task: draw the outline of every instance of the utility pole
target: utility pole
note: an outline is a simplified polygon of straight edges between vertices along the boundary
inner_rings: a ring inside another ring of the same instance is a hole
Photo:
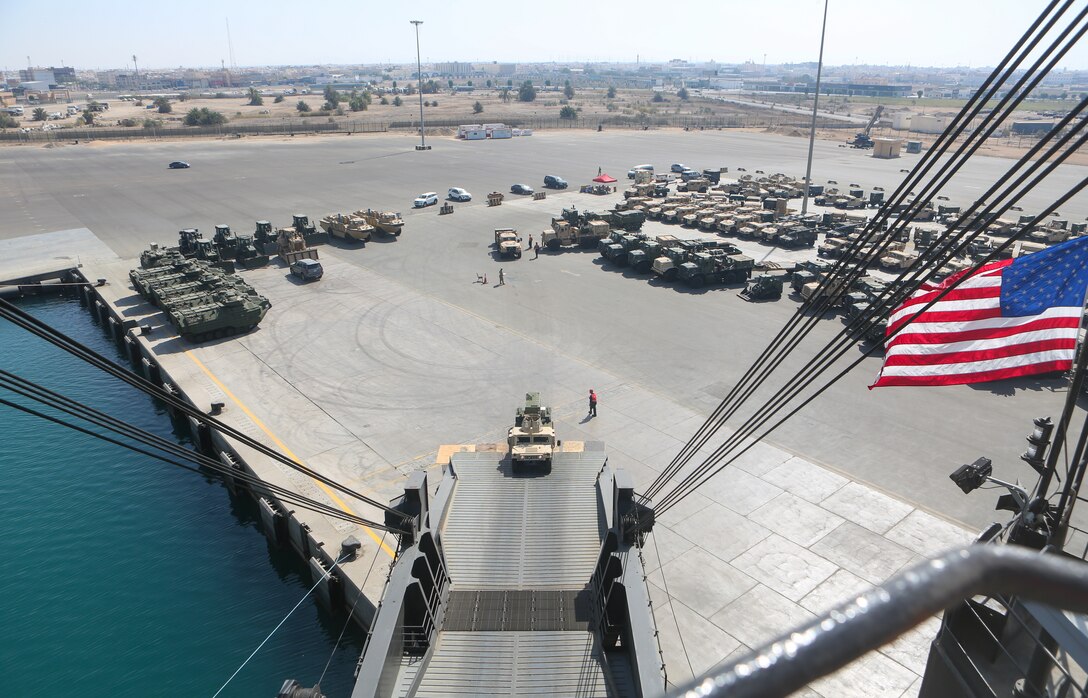
[[[822,59],[826,29],[826,23],[829,0],[825,0],[817,73],[816,79],[814,101],[805,178],[805,187],[801,215],[807,215],[807,206],[810,193],[811,173],[817,115],[819,93],[822,69]]]
[[[134,64],[135,72],[135,87],[136,91],[139,91],[139,83],[140,85],[137,60],[137,56],[133,53],[132,58]]]
[[[425,144],[425,136],[423,102],[421,62],[419,40],[419,25],[423,23],[421,20],[411,20],[410,22],[415,26],[417,49],[417,70],[418,86],[420,109],[420,126],[421,144],[415,148],[418,150],[427,150],[431,148]]]

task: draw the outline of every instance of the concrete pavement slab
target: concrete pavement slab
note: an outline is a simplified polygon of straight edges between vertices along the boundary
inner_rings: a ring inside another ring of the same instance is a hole
[[[698,548],[693,548],[668,563],[647,577],[652,583],[663,589],[667,586],[670,596],[707,619],[756,585],[755,581],[727,563]]]
[[[812,687],[822,695],[840,698],[898,698],[908,690],[917,678],[915,674],[893,660],[878,652],[870,652],[837,672],[812,682]]]
[[[819,585],[811,592],[801,599],[800,604],[808,610],[817,615],[822,615],[841,604],[852,600],[871,589],[872,585],[859,577],[841,568]]]
[[[763,525],[778,534],[803,547],[809,547],[843,523],[844,519],[802,499],[790,493],[783,493],[749,515],[750,519]]]
[[[718,504],[713,503],[705,508],[675,523],[668,524],[674,531],[724,561],[732,560],[765,539],[771,533],[766,528]]]
[[[811,547],[812,551],[832,563],[855,574],[873,584],[879,584],[915,559],[915,554],[907,549],[851,522],[847,521],[826,536]]]
[[[780,594],[792,601],[798,601],[813,590],[836,571],[836,567],[824,559],[776,534],[771,534],[767,538],[753,546],[732,561],[735,567]]]
[[[877,491],[872,488],[854,482],[850,482],[819,503],[822,507],[839,515],[878,534],[882,534],[904,518],[912,511],[912,507],[904,502]]]
[[[710,618],[714,624],[727,630],[734,637],[749,647],[758,648],[784,634],[789,630],[810,621],[814,618],[813,614],[798,604],[788,599],[762,584],[758,584]]]
[[[950,548],[970,543],[975,537],[960,527],[954,525],[945,520],[919,510],[915,510],[888,531],[885,537],[924,557],[934,556]]]
[[[802,458],[795,457],[790,459],[763,475],[765,480],[812,503],[819,503],[849,482],[846,478],[814,464]]]

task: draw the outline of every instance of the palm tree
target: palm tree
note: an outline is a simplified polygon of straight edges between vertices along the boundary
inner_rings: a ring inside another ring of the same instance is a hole
[[[47,113],[45,109],[41,107],[39,107],[33,110],[33,121],[45,121],[47,118]]]

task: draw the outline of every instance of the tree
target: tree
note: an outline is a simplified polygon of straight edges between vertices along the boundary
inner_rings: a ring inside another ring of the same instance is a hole
[[[47,113],[45,109],[41,107],[33,109],[32,117],[34,121],[45,121],[47,118]]]
[[[573,107],[568,105],[563,107],[560,111],[560,118],[565,119],[573,119],[577,118],[577,110]]]
[[[299,100],[296,105],[296,110],[301,113],[306,113],[311,111],[310,105],[303,100]]]
[[[379,103],[381,105],[389,105],[389,101],[386,97],[382,96]]]
[[[397,82],[398,81],[394,80],[392,82],[392,89],[395,90],[397,89]]]
[[[349,107],[351,111],[355,112],[367,110],[368,106],[367,101],[363,95],[353,94],[349,100]]]
[[[18,126],[18,121],[11,116],[6,113],[0,113],[0,129],[14,128]]]
[[[183,102],[184,102],[188,100],[190,96],[187,92],[181,92],[178,96],[178,101]]]
[[[424,94],[436,94],[439,92],[440,88],[439,84],[432,79],[431,79],[421,84],[421,92]]]
[[[659,92],[655,92],[651,100],[652,102],[656,103],[660,103],[665,101],[663,94]]]
[[[454,81],[451,79],[449,79],[448,82],[448,88],[452,90],[454,86]]]
[[[614,86],[609,86],[608,90],[607,91],[607,98],[610,99],[614,99],[616,96],[616,90]]]
[[[143,129],[153,129],[161,126],[162,122],[156,119],[146,118],[143,122]]]
[[[285,101],[285,99],[283,95],[277,95],[274,99],[274,103],[279,104],[277,103],[281,103]]]
[[[93,125],[94,119],[95,117],[94,112],[89,109],[85,109],[81,117],[86,125]]]
[[[677,93],[677,96],[682,100],[687,101],[689,98],[689,94],[686,88],[682,87]]]
[[[506,84],[508,88],[509,87],[513,87],[513,81],[512,79],[508,79]]]
[[[525,102],[531,102],[535,100],[537,93],[530,80],[526,80],[519,88],[517,96],[518,101]]]
[[[423,106],[426,107],[430,107],[431,105],[430,101],[424,101]]]
[[[216,111],[212,111],[205,107],[200,109],[193,107],[186,115],[184,122],[186,126],[197,126],[220,125],[227,121],[226,117],[221,113]]]
[[[551,87],[551,81],[549,80],[545,80],[545,86]]]
[[[437,100],[432,100],[431,102],[431,106],[433,107],[437,107],[439,104]]]
[[[392,102],[393,106],[399,107],[403,104],[403,100],[399,97],[401,96],[396,96]]]
[[[509,103],[510,99],[510,92],[509,88],[503,88],[500,93],[500,97],[501,101],[505,103]]]
[[[493,80],[489,79],[487,80],[486,81],[486,87],[490,89],[492,86],[492,81]]]
[[[563,93],[565,98],[569,100],[573,98],[575,93],[574,89],[569,81],[567,81],[563,89]]]
[[[250,87],[248,91],[248,96],[249,100],[248,105],[251,106],[263,106],[263,99],[258,90],[254,87]]]
[[[172,106],[168,98],[164,97],[158,97],[152,104],[157,107],[158,113],[167,114],[172,112]]]
[[[484,111],[483,105],[477,100],[473,105],[472,109],[474,114],[478,114]]]
[[[410,84],[403,90],[404,94],[405,94],[410,96],[416,94],[416,87]]]
[[[924,91],[920,89],[920,90],[917,91],[917,97],[918,99],[922,99],[923,97]]]
[[[325,87],[323,95],[327,103],[335,104],[340,101],[340,96],[338,92],[330,85]]]

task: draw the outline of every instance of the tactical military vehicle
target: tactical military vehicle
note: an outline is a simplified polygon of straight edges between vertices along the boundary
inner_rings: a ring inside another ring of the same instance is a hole
[[[679,239],[670,234],[658,236],[651,240],[643,240],[636,249],[628,251],[627,263],[637,274],[645,274],[651,271],[654,260],[661,256],[663,248],[671,247],[679,243]]]
[[[539,392],[526,393],[525,407],[519,407],[516,412],[514,426],[508,430],[508,443],[512,464],[515,470],[529,468],[547,471],[551,466],[553,453],[558,444],[549,408],[541,406]]]
[[[306,245],[303,234],[291,228],[284,228],[279,231],[277,242],[277,255],[288,265],[292,264],[300,259],[306,258],[315,260],[319,258],[317,250]]]
[[[238,293],[225,293],[216,295],[216,300],[205,305],[171,310],[169,316],[175,327],[182,337],[193,342],[200,342],[246,332],[256,327],[267,311],[267,306],[251,298]]]
[[[647,235],[641,233],[629,234],[622,231],[612,230],[608,237],[599,241],[598,249],[604,259],[618,266],[625,266],[628,262],[629,252],[639,248],[642,243],[648,239]]]
[[[789,278],[789,272],[782,270],[773,270],[750,278],[745,287],[737,296],[747,301],[774,300],[781,298],[785,281]]]
[[[494,230],[494,243],[496,252],[503,258],[512,259],[520,259],[522,255],[521,247],[516,229],[508,228],[500,228]]]
[[[750,278],[754,265],[754,258],[741,254],[715,254],[711,252],[698,252],[690,256],[689,260],[680,265],[677,276],[678,280],[692,288],[698,288],[712,284],[727,284],[743,282]]]

